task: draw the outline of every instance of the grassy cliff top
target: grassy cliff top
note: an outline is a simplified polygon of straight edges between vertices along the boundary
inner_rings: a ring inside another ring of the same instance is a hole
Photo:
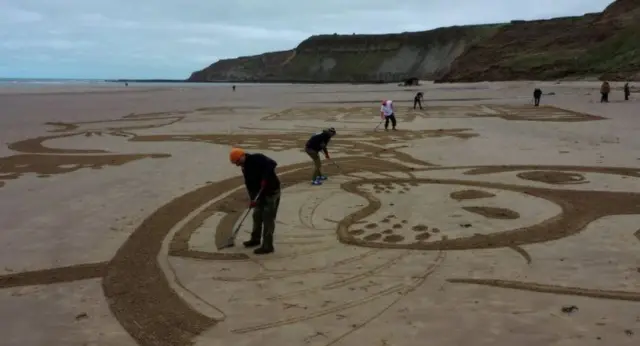
[[[424,46],[438,41],[442,42],[460,38],[462,36],[472,37],[480,35],[484,32],[494,30],[506,24],[484,24],[480,25],[454,26],[447,27],[443,27],[425,31],[395,33],[383,34],[354,34],[350,35],[338,34],[332,34],[314,35],[301,42],[295,49],[300,50],[311,49],[321,46],[350,46],[383,45],[390,43],[408,44],[418,46]]]

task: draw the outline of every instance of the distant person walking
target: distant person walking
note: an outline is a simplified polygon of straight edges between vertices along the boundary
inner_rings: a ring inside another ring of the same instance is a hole
[[[422,104],[421,102],[423,98],[423,94],[422,92],[418,92],[415,96],[414,98],[413,109],[415,110],[418,105],[421,110],[423,109]]]
[[[235,93],[236,89],[236,85],[233,85],[232,88],[232,89]]]
[[[535,88],[533,94],[534,102],[534,106],[537,107],[539,106],[542,94],[542,93],[541,89],[537,88]]]
[[[629,83],[626,83],[624,86],[624,92],[625,100],[628,101],[630,96],[630,90]]]
[[[392,125],[392,130],[396,130],[396,126],[397,124],[394,112],[393,104],[393,100],[387,100],[383,101],[380,109],[381,117],[385,119],[385,125],[384,123],[385,131],[388,131],[388,127],[390,121]]]
[[[610,86],[608,82],[606,81],[604,82],[603,82],[600,89],[601,95],[601,103],[608,103],[609,101],[608,97],[609,97],[610,90]]]

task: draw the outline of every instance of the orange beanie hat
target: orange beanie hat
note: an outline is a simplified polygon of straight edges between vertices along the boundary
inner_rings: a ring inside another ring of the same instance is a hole
[[[243,150],[239,148],[232,148],[229,156],[231,163],[235,163],[239,161],[245,154],[244,150]]]

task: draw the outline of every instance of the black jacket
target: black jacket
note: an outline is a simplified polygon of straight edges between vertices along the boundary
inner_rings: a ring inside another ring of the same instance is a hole
[[[261,196],[269,196],[274,194],[280,190],[280,181],[275,171],[277,164],[274,160],[260,153],[256,153],[252,154],[246,154],[243,169],[242,169],[246,187],[250,197],[253,201],[260,190],[262,181],[266,180],[267,184]]]
[[[536,88],[534,91],[533,96],[534,94],[534,97],[538,98],[542,95],[542,91],[541,90]]]
[[[328,153],[326,148],[328,144],[332,137],[330,133],[325,131],[321,132],[313,135],[306,143],[305,148],[320,152],[321,149],[326,155]]]

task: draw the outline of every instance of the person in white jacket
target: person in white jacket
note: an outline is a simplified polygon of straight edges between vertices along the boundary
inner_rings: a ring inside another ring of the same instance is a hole
[[[386,131],[388,131],[388,127],[390,120],[392,125],[392,130],[396,130],[396,123],[397,125],[396,119],[394,113],[393,105],[393,101],[391,100],[386,100],[384,101],[383,101],[381,106],[380,111],[381,118],[385,118],[385,122],[384,126]]]

